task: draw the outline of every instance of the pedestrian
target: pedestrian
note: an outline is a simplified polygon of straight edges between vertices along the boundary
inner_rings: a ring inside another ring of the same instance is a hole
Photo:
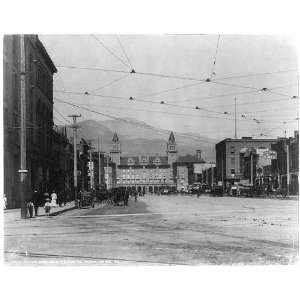
[[[45,192],[44,194],[43,192],[43,196],[42,199],[43,197],[42,201],[44,201],[42,203],[43,207],[49,197],[49,193]]]
[[[57,195],[55,191],[56,190],[53,190],[51,196],[50,194],[51,200],[51,205],[52,207],[56,207],[57,205]]]
[[[137,202],[137,198],[138,194],[137,191],[134,191],[135,202]]]
[[[62,201],[64,205],[65,207],[67,203],[67,192],[65,189],[63,193]]]
[[[128,206],[128,202],[130,193],[129,193],[128,189],[126,189],[125,194],[124,202],[124,206]]]
[[[62,205],[62,195],[63,197],[62,192],[58,192],[57,195],[58,196],[57,203],[60,208]]]
[[[201,190],[200,185],[197,190],[197,197],[200,197],[201,193]]]
[[[51,202],[50,198],[47,198],[44,206],[45,212],[47,217],[48,216],[50,215],[51,207],[50,200]]]
[[[34,190],[32,197],[32,201],[34,208],[35,213],[35,217],[38,216],[38,208],[40,204],[40,196],[37,190]]]
[[[30,218],[34,217],[33,216],[33,208],[34,206],[32,200],[30,199],[27,203],[27,207]]]
[[[4,204],[3,202],[4,207],[4,211],[7,207],[7,198],[5,193],[3,199]]]

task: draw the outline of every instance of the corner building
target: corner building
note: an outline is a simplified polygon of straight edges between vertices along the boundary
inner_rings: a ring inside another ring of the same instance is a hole
[[[135,189],[140,192],[157,192],[163,188],[166,187],[176,188],[176,184],[174,178],[174,164],[177,160],[177,146],[173,132],[172,131],[166,144],[166,156],[152,155],[126,156],[121,156],[121,144],[117,134],[115,133],[112,140],[112,148],[110,152],[111,159],[116,165],[116,181],[117,187],[130,187]]]
[[[57,159],[53,150],[54,139],[53,134],[53,76],[57,70],[49,55],[37,35],[25,35],[24,39],[25,45],[25,63],[26,79],[25,98],[26,96],[27,147],[28,191],[27,198],[31,197],[33,189],[47,190],[51,188],[51,183],[56,178],[53,170]],[[20,110],[20,35],[5,35],[3,41],[3,122],[4,128],[3,132],[4,148],[4,193],[6,194],[8,202],[8,208],[16,208],[20,207],[19,186],[20,176],[18,172],[20,165],[20,123],[21,119]]]
[[[271,149],[271,145],[276,143],[278,141],[275,139],[254,139],[251,137],[243,137],[240,139],[235,139],[227,138],[216,144],[215,148],[216,150],[216,156],[217,180],[227,182],[231,182],[238,181],[244,178],[244,161],[242,153],[244,149],[251,148],[264,148]]]

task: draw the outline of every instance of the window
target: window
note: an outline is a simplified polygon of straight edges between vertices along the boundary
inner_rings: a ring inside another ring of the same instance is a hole
[[[156,158],[154,161],[155,166],[156,165],[159,165],[161,162],[159,158]]]
[[[231,170],[231,174],[235,174],[235,169],[233,167]]]
[[[232,157],[231,160],[231,166],[234,166],[235,164],[235,157]]]
[[[233,154],[235,153],[235,148],[236,147],[232,146],[230,148],[230,153]]]
[[[135,163],[133,159],[134,158],[128,158],[128,165],[133,165]]]

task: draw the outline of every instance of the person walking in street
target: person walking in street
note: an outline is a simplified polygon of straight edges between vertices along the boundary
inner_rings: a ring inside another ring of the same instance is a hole
[[[134,194],[135,202],[137,202],[137,199],[138,193],[135,189]]]
[[[37,190],[34,190],[32,197],[32,201],[34,208],[35,213],[35,217],[38,216],[38,208],[40,204],[40,196]]]
[[[34,217],[33,216],[33,212],[34,206],[32,201],[31,198],[28,202],[27,200],[27,207],[30,218]]]
[[[125,192],[124,202],[124,206],[128,206],[129,196],[129,192],[127,188]]]
[[[50,198],[47,198],[44,206],[46,216],[49,216],[50,215],[51,207],[50,200],[51,202]]]
[[[57,205],[57,195],[55,191],[56,190],[53,190],[51,196],[50,194],[51,200],[51,205],[52,207],[56,207]]]

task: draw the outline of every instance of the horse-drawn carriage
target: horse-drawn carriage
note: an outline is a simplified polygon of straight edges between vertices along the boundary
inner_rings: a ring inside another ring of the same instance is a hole
[[[79,203],[79,208],[87,207],[91,207],[94,208],[95,204],[95,196],[93,192],[87,192],[85,191],[81,193]]]

